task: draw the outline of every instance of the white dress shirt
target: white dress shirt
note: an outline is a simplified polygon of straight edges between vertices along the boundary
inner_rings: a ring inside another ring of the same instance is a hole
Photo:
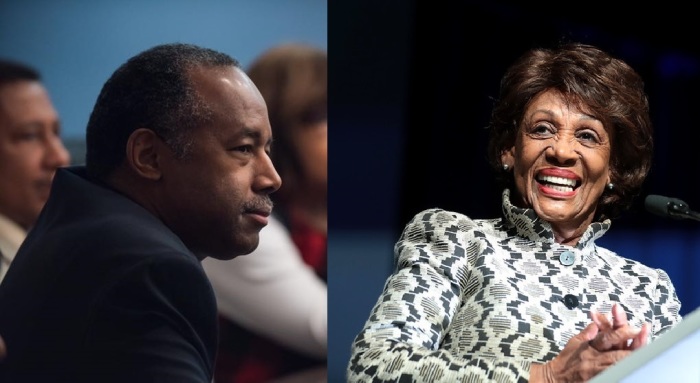
[[[5,275],[20,246],[26,237],[27,233],[23,228],[16,223],[0,213],[0,282],[2,281]]]
[[[327,350],[327,286],[303,260],[288,231],[279,220],[271,216],[266,227],[261,230],[259,245],[252,253],[224,261],[211,258],[203,259],[202,264],[214,288],[220,313],[242,326],[250,330],[264,335],[298,351],[313,356],[325,358]]]

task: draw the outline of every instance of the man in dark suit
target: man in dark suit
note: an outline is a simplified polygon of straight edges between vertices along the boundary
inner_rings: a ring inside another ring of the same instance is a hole
[[[217,338],[216,305],[213,292],[199,261],[208,256],[223,260],[249,253],[257,247],[259,231],[264,227],[273,207],[269,197],[282,183],[270,159],[271,131],[264,99],[234,58],[216,51],[188,44],[164,44],[139,53],[117,69],[101,90],[88,123],[86,164],[58,170],[48,201],[35,226],[20,249],[0,289],[0,330],[7,347],[6,358],[0,362],[0,382],[188,382],[211,383]]]

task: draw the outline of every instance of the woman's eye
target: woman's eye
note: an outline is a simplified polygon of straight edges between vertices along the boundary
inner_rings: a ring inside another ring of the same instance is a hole
[[[546,134],[550,133],[550,129],[547,125],[541,124],[540,125],[536,125],[532,130],[531,132],[534,134]]]
[[[597,136],[590,132],[583,132],[579,134],[579,138],[586,141],[596,142],[597,140]]]

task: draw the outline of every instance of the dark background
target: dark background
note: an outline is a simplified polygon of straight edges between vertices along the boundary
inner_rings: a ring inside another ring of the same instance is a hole
[[[669,2],[648,7],[612,8],[610,2],[536,6],[504,1],[359,1],[329,2],[330,120],[329,354],[329,382],[343,382],[352,339],[366,320],[392,268],[393,245],[405,223],[418,211],[433,206],[461,212],[475,218],[491,218],[500,214],[500,191],[496,186],[486,160],[486,126],[502,73],[512,61],[530,47],[555,45],[559,40],[575,40],[595,44],[632,65],[645,78],[655,130],[655,160],[643,192],[631,210],[614,222],[611,229],[598,243],[628,257],[669,272],[682,302],[682,315],[700,306],[700,222],[657,217],[644,211],[643,201],[646,194],[659,194],[684,200],[693,209],[700,209],[699,187],[695,178],[699,169],[698,128],[700,64],[700,44],[694,41],[700,21],[687,9]]]

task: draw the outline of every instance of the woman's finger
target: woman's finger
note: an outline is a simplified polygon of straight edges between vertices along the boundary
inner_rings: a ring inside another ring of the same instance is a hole
[[[624,310],[618,303],[615,303],[611,309],[612,315],[613,329],[617,329],[627,325],[628,323],[626,312]]]
[[[633,338],[628,348],[630,350],[635,350],[647,344],[649,333],[650,335],[650,326],[648,323],[644,323],[641,328],[639,334]]]

